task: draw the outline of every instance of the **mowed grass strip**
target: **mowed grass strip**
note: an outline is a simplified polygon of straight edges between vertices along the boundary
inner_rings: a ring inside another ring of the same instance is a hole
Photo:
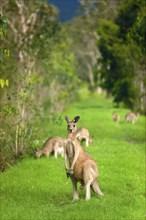
[[[113,108],[111,100],[107,100],[101,97],[88,97],[88,99],[83,99],[75,103],[62,114],[62,117],[68,115],[70,119],[77,115],[82,116],[76,127],[84,127],[88,128],[94,140],[92,146],[88,148],[83,144],[86,149],[94,158],[97,162],[100,174],[99,179],[100,188],[106,196],[98,199],[92,192],[91,200],[87,202],[84,200],[86,192],[79,189],[80,200],[76,202],[72,202],[72,186],[70,180],[66,178],[64,166],[64,159],[60,157],[56,159],[53,157],[47,158],[41,157],[40,159],[28,158],[25,159],[17,165],[13,167],[1,174],[1,220],[16,220],[20,219],[25,220],[65,219],[70,220],[81,219],[118,220],[141,220],[145,219],[145,143],[145,118],[141,115],[136,124],[124,123],[124,117],[127,109],[117,109]],[[67,135],[66,124],[64,120],[61,126],[55,125],[50,129],[45,121],[40,128],[44,131],[46,139],[52,135],[61,135],[63,138]],[[112,112],[115,111],[122,117],[120,123],[116,123],[112,121]],[[47,132],[49,128],[50,133]]]

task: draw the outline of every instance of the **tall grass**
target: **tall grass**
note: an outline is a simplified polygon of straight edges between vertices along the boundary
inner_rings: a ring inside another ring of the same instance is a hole
[[[85,191],[79,190],[80,200],[76,202],[72,202],[72,188],[70,180],[66,178],[64,166],[64,160],[60,157],[56,159],[54,157],[35,159],[32,157],[25,159],[16,166],[13,167],[1,174],[1,220],[39,220],[60,219],[75,220],[79,219],[120,220],[143,220],[146,216],[144,212],[145,206],[145,129],[145,118],[141,115],[136,124],[124,123],[124,116],[127,111],[126,109],[117,109],[113,108],[111,100],[107,100],[101,97],[90,97],[80,100],[75,103],[63,112],[62,117],[68,115],[70,119],[77,115],[82,116],[77,127],[84,127],[88,128],[94,139],[92,146],[88,148],[84,146],[88,152],[92,155],[97,162],[100,174],[99,179],[100,187],[105,196],[101,198],[97,198],[93,193],[90,201],[84,201],[85,195]],[[43,139],[46,135],[46,139],[52,135],[58,135],[65,137],[67,132],[65,119],[61,126],[55,125],[49,126],[45,120],[39,130],[43,131]],[[120,123],[116,123],[112,121],[112,111],[118,112],[121,117]]]

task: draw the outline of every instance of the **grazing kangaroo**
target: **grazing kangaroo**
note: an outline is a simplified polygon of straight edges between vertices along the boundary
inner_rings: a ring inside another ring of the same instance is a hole
[[[119,122],[120,121],[120,117],[117,113],[113,112],[112,117],[113,115],[113,121]]]
[[[80,117],[76,116],[73,120],[69,120],[67,116],[66,115],[65,119],[67,123],[68,133],[67,139],[65,140],[64,147],[64,154],[66,171],[68,178],[70,175],[71,182],[72,180],[73,190],[73,200],[75,200],[79,199],[77,189],[77,182],[81,182],[81,189],[85,188],[86,190],[86,200],[89,200],[91,196],[90,188],[90,186],[94,193],[101,196],[103,195],[98,185],[98,168],[95,161],[81,146],[79,142],[76,137],[76,124],[78,121]]]
[[[133,124],[137,121],[139,114],[138,113],[136,114],[132,112],[128,112],[125,116],[125,122],[132,122]]]
[[[93,139],[90,135],[88,130],[85,128],[80,128],[76,129],[75,133],[76,131],[76,138],[80,141],[81,141],[85,140],[86,144],[87,147],[92,144],[93,140]]]
[[[64,154],[64,149],[63,147],[64,141],[65,140],[60,137],[56,136],[54,137],[52,137],[47,140],[43,145],[41,149],[37,150],[35,153],[35,157],[38,158],[42,155],[45,155],[47,158],[50,154],[50,153],[54,152],[54,157],[57,158],[58,154],[61,154],[63,158]]]

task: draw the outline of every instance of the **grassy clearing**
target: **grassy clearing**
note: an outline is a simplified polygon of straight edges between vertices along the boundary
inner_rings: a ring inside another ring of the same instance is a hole
[[[80,200],[76,202],[72,202],[72,189],[70,180],[66,178],[64,167],[64,160],[60,156],[57,160],[53,157],[47,158],[43,157],[37,160],[33,158],[27,158],[14,167],[1,174],[1,220],[34,220],[63,219],[72,220],[80,219],[119,220],[144,220],[146,215],[144,212],[145,206],[145,137],[145,118],[141,116],[136,124],[124,124],[124,116],[127,111],[124,109],[114,109],[111,100],[106,100],[101,97],[88,97],[77,102],[67,109],[62,116],[67,115],[71,118],[77,115],[81,116],[78,127],[84,126],[88,128],[94,137],[94,141],[92,146],[86,149],[94,158],[97,162],[99,167],[100,176],[99,180],[101,189],[104,192],[105,196],[101,198],[97,198],[93,193],[90,201],[84,202],[85,195],[85,191],[79,190]],[[60,134],[62,137],[66,137],[66,124],[64,120],[61,126],[55,125],[49,127],[46,119],[40,128],[43,132],[42,143],[45,136],[47,137]],[[121,123],[116,123],[112,121],[112,111],[117,111],[121,117]]]

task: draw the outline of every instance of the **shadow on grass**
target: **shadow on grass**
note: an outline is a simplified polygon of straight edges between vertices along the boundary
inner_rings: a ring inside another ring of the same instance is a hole
[[[107,106],[101,105],[81,105],[83,106],[76,104],[75,107],[77,107],[79,109],[109,109],[110,106],[108,104]]]
[[[128,135],[125,139],[125,141],[127,141],[129,143],[136,145],[141,144],[145,144],[145,139],[143,139],[136,137],[138,138],[134,137],[129,137]]]

